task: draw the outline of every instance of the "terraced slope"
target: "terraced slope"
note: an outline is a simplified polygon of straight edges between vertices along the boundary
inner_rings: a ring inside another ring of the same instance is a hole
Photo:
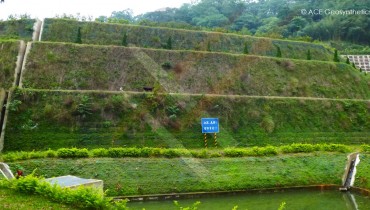
[[[238,35],[212,32],[196,31],[154,27],[150,27],[134,25],[112,24],[92,22],[80,22],[72,20],[58,19],[45,19],[42,40],[56,42],[76,42],[79,29],[81,34],[82,43],[87,44],[112,45],[123,45],[127,43],[129,46],[133,46],[145,48],[171,48],[177,50],[193,50],[235,53],[242,54],[247,45],[249,54],[269,56],[277,56],[278,46],[282,53],[282,57],[298,59],[306,59],[309,49],[312,59],[317,60],[332,60],[333,56],[332,52],[321,45],[310,43],[289,41]]]
[[[238,96],[224,96],[142,93],[87,91],[55,91],[19,89],[13,94],[12,101],[13,105],[10,111],[5,140],[5,151],[42,149],[66,147],[86,147],[90,148],[120,146],[176,147],[197,148],[204,148],[203,137],[199,123],[201,117],[220,117],[221,131],[218,136],[219,146],[223,147],[236,146],[254,146],[290,144],[294,142],[358,144],[369,143],[370,129],[369,101],[361,100],[312,99],[298,98],[273,98]],[[210,148],[212,146],[212,136],[208,136]]]
[[[9,38],[13,39],[32,40],[33,29],[34,23],[37,21],[34,19],[21,19],[19,20],[0,21],[0,39],[9,39]]]
[[[255,56],[189,51],[161,50],[107,46],[86,45],[40,42],[37,42],[33,44],[23,73],[22,88],[65,90],[108,90],[143,91],[143,87],[157,87],[159,91],[182,93],[200,93],[267,96],[291,96],[308,97],[370,99],[370,78],[353,69],[349,64],[317,61],[292,60]]]
[[[368,143],[370,130],[369,77],[353,69],[350,65],[324,61],[291,59],[296,58],[304,59],[308,49],[318,59],[329,60],[330,54],[322,45],[213,33],[124,25],[117,25],[47,19],[42,40],[73,42],[77,30],[81,28],[83,44],[44,42],[34,42],[22,72],[21,87],[13,92],[7,105],[9,114],[5,134],[5,151],[27,150],[68,147],[86,147],[90,148],[120,146],[133,146],[203,148],[204,144],[199,122],[201,117],[220,117],[221,130],[218,139],[220,147],[237,146],[256,146],[289,144],[294,142],[359,144]],[[147,39],[151,36],[171,37],[174,50],[154,49],[162,47]],[[264,56],[240,54],[245,42],[253,54],[273,56],[278,45],[287,58],[275,58]],[[130,44],[153,49],[104,45],[100,44],[115,44],[124,31]],[[200,40],[212,46],[220,46],[210,49],[217,52],[191,51]],[[148,93],[144,93],[143,87],[154,89]],[[94,43],[100,45],[86,45]]]
[[[0,89],[2,88],[7,90],[8,89],[12,87],[15,82],[15,73],[17,57],[19,49],[20,42],[18,41],[0,41]]]

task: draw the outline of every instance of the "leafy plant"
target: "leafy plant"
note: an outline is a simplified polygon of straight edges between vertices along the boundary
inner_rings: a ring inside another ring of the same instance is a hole
[[[174,205],[180,210],[197,210],[199,205],[202,203],[199,201],[195,202],[192,206],[188,207],[181,207],[178,201],[174,201]]]
[[[311,60],[312,59],[311,54],[310,48],[307,52],[307,60]]]
[[[163,69],[164,69],[168,70],[172,68],[172,63],[168,61],[166,62],[165,62],[161,65]]]
[[[127,45],[128,47],[127,37],[127,33],[125,32],[122,39],[121,45],[126,47]]]
[[[85,95],[84,94],[81,98],[80,102],[77,106],[76,112],[77,110],[78,115],[82,116],[82,118],[84,118],[88,115],[91,115],[92,113],[92,107],[91,109],[92,103],[89,101],[91,100],[89,96]]]
[[[81,32],[81,27],[79,27],[78,30],[76,39],[75,43],[82,44],[82,40],[81,35],[82,37]]]
[[[210,52],[211,52],[211,44],[209,40],[207,43],[207,51]]]
[[[172,48],[172,37],[169,37],[167,41],[166,48],[166,49],[171,50]]]
[[[12,100],[9,104],[9,110],[12,111],[18,111],[19,107],[22,103],[22,101],[18,100],[14,99],[16,100]]]
[[[267,133],[271,133],[273,132],[275,128],[275,124],[272,117],[271,116],[267,116],[265,117],[264,117],[262,121],[261,126]]]
[[[243,54],[249,54],[248,45],[248,44],[246,41],[244,44]]]
[[[336,62],[340,62],[339,55],[338,54],[338,50],[335,49],[334,54],[334,56],[333,61]]]
[[[281,58],[282,57],[282,53],[280,47],[276,45],[277,52],[276,53],[276,57]]]

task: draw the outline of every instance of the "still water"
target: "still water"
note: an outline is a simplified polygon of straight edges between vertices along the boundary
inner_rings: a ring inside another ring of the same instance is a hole
[[[323,191],[315,190],[297,190],[295,191],[262,193],[250,194],[227,195],[207,197],[191,199],[182,199],[178,200],[181,207],[189,207],[198,200],[202,203],[198,206],[198,210],[232,210],[234,206],[238,206],[237,210],[277,210],[282,202],[286,202],[285,210],[365,210],[370,210],[370,198],[354,193],[335,191],[337,190],[327,190]],[[180,209],[174,205],[173,201],[147,201],[145,202],[129,202],[128,207],[133,210],[141,210],[144,208],[147,210],[165,210]]]

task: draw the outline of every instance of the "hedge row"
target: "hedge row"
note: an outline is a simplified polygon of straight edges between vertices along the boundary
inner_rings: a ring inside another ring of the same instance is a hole
[[[119,158],[130,157],[160,157],[171,158],[184,157],[205,158],[228,157],[266,156],[276,155],[282,153],[308,153],[317,151],[336,152],[346,153],[350,151],[348,146],[340,144],[302,144],[298,143],[298,144],[287,145],[278,147],[272,146],[245,148],[228,148],[217,150],[219,149],[206,150],[208,149],[194,150],[182,149],[176,148],[172,149],[160,148],[108,148],[110,149],[102,148],[89,150],[85,148],[80,149],[78,148],[63,148],[56,150],[39,151],[23,152],[24,151],[16,152],[9,152],[0,156],[0,160],[7,162],[30,159],[49,158],[78,158],[101,157]],[[370,146],[366,145],[362,145],[362,151],[366,152],[370,151]]]

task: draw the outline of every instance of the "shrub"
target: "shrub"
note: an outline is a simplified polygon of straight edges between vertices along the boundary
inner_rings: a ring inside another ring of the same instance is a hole
[[[164,69],[168,70],[172,68],[172,66],[171,62],[167,62],[169,61],[165,62],[161,65],[163,69]]]
[[[189,152],[191,153],[191,157],[192,156],[195,158],[207,158],[213,155],[211,153],[210,155],[207,149],[203,149],[201,150],[197,150]],[[212,153],[215,155],[212,157],[217,157],[215,156],[216,154],[216,153]],[[222,155],[218,153],[220,156]]]
[[[163,149],[161,152],[164,157],[171,158],[181,157],[182,153],[181,154],[181,150],[177,149]]]
[[[108,149],[103,148],[99,148],[97,149],[92,149],[90,152],[90,154],[94,157],[108,157],[109,155]]]
[[[307,53],[307,60],[311,60],[312,59],[310,50],[308,50]]]
[[[79,27],[78,30],[76,39],[75,43],[82,44],[82,39],[81,36],[82,38],[81,31],[81,27]]]
[[[340,62],[339,55],[338,56],[338,51],[336,50],[335,49],[333,61],[336,62]]]
[[[108,151],[109,158],[110,157],[116,158],[121,157],[141,157],[141,149],[137,148],[110,148]]]
[[[126,47],[127,45],[128,47],[127,37],[127,33],[124,33],[122,40],[122,41],[121,45]]]
[[[46,153],[46,157],[52,158],[57,157],[57,152],[53,150],[50,149],[45,152]]]
[[[361,150],[364,152],[370,152],[370,145],[361,145]]]
[[[282,58],[280,57],[282,57],[282,53],[281,50],[279,46],[276,46],[277,50],[276,57]]]
[[[62,148],[57,150],[57,156],[61,158],[79,158],[88,157],[89,155],[89,153],[87,149],[85,148],[81,149],[73,148]]]
[[[347,146],[340,144],[322,144],[324,145],[319,145],[321,146],[321,150],[323,151],[336,152],[342,152],[344,153],[349,151],[349,148]]]
[[[169,50],[173,49],[172,48],[172,39],[170,36],[167,41],[166,47],[165,48]]]
[[[243,54],[244,53],[245,54],[249,54],[248,45],[246,41],[244,44]]]
[[[78,208],[93,209],[113,209],[114,205],[110,203],[112,198],[106,198],[103,192],[98,190],[99,189],[91,188],[80,187],[76,189],[63,188],[58,185],[52,185],[45,181],[34,176],[34,172],[27,176],[17,179],[13,179],[9,181],[0,181],[0,186],[10,188],[20,192],[31,194],[37,194],[45,197],[56,202],[66,204],[72,205]]]
[[[292,145],[288,145],[284,146],[281,147],[281,151],[284,153],[307,153],[312,152],[316,150],[318,150],[319,149],[313,146],[314,145],[309,144],[293,143]]]
[[[161,149],[159,148],[152,148],[144,147],[146,148],[142,148],[141,151],[141,156],[144,157],[160,157],[161,155]]]
[[[226,148],[224,151],[224,156],[227,157],[243,157],[245,153],[245,149],[235,148]]]
[[[278,153],[277,149],[275,148],[277,147],[272,146],[269,146],[265,147],[254,147],[253,150],[254,151],[256,156],[266,156],[277,155]]]
[[[268,116],[264,117],[262,121],[261,126],[267,133],[271,133],[273,132],[275,128],[275,124],[271,116]]]

